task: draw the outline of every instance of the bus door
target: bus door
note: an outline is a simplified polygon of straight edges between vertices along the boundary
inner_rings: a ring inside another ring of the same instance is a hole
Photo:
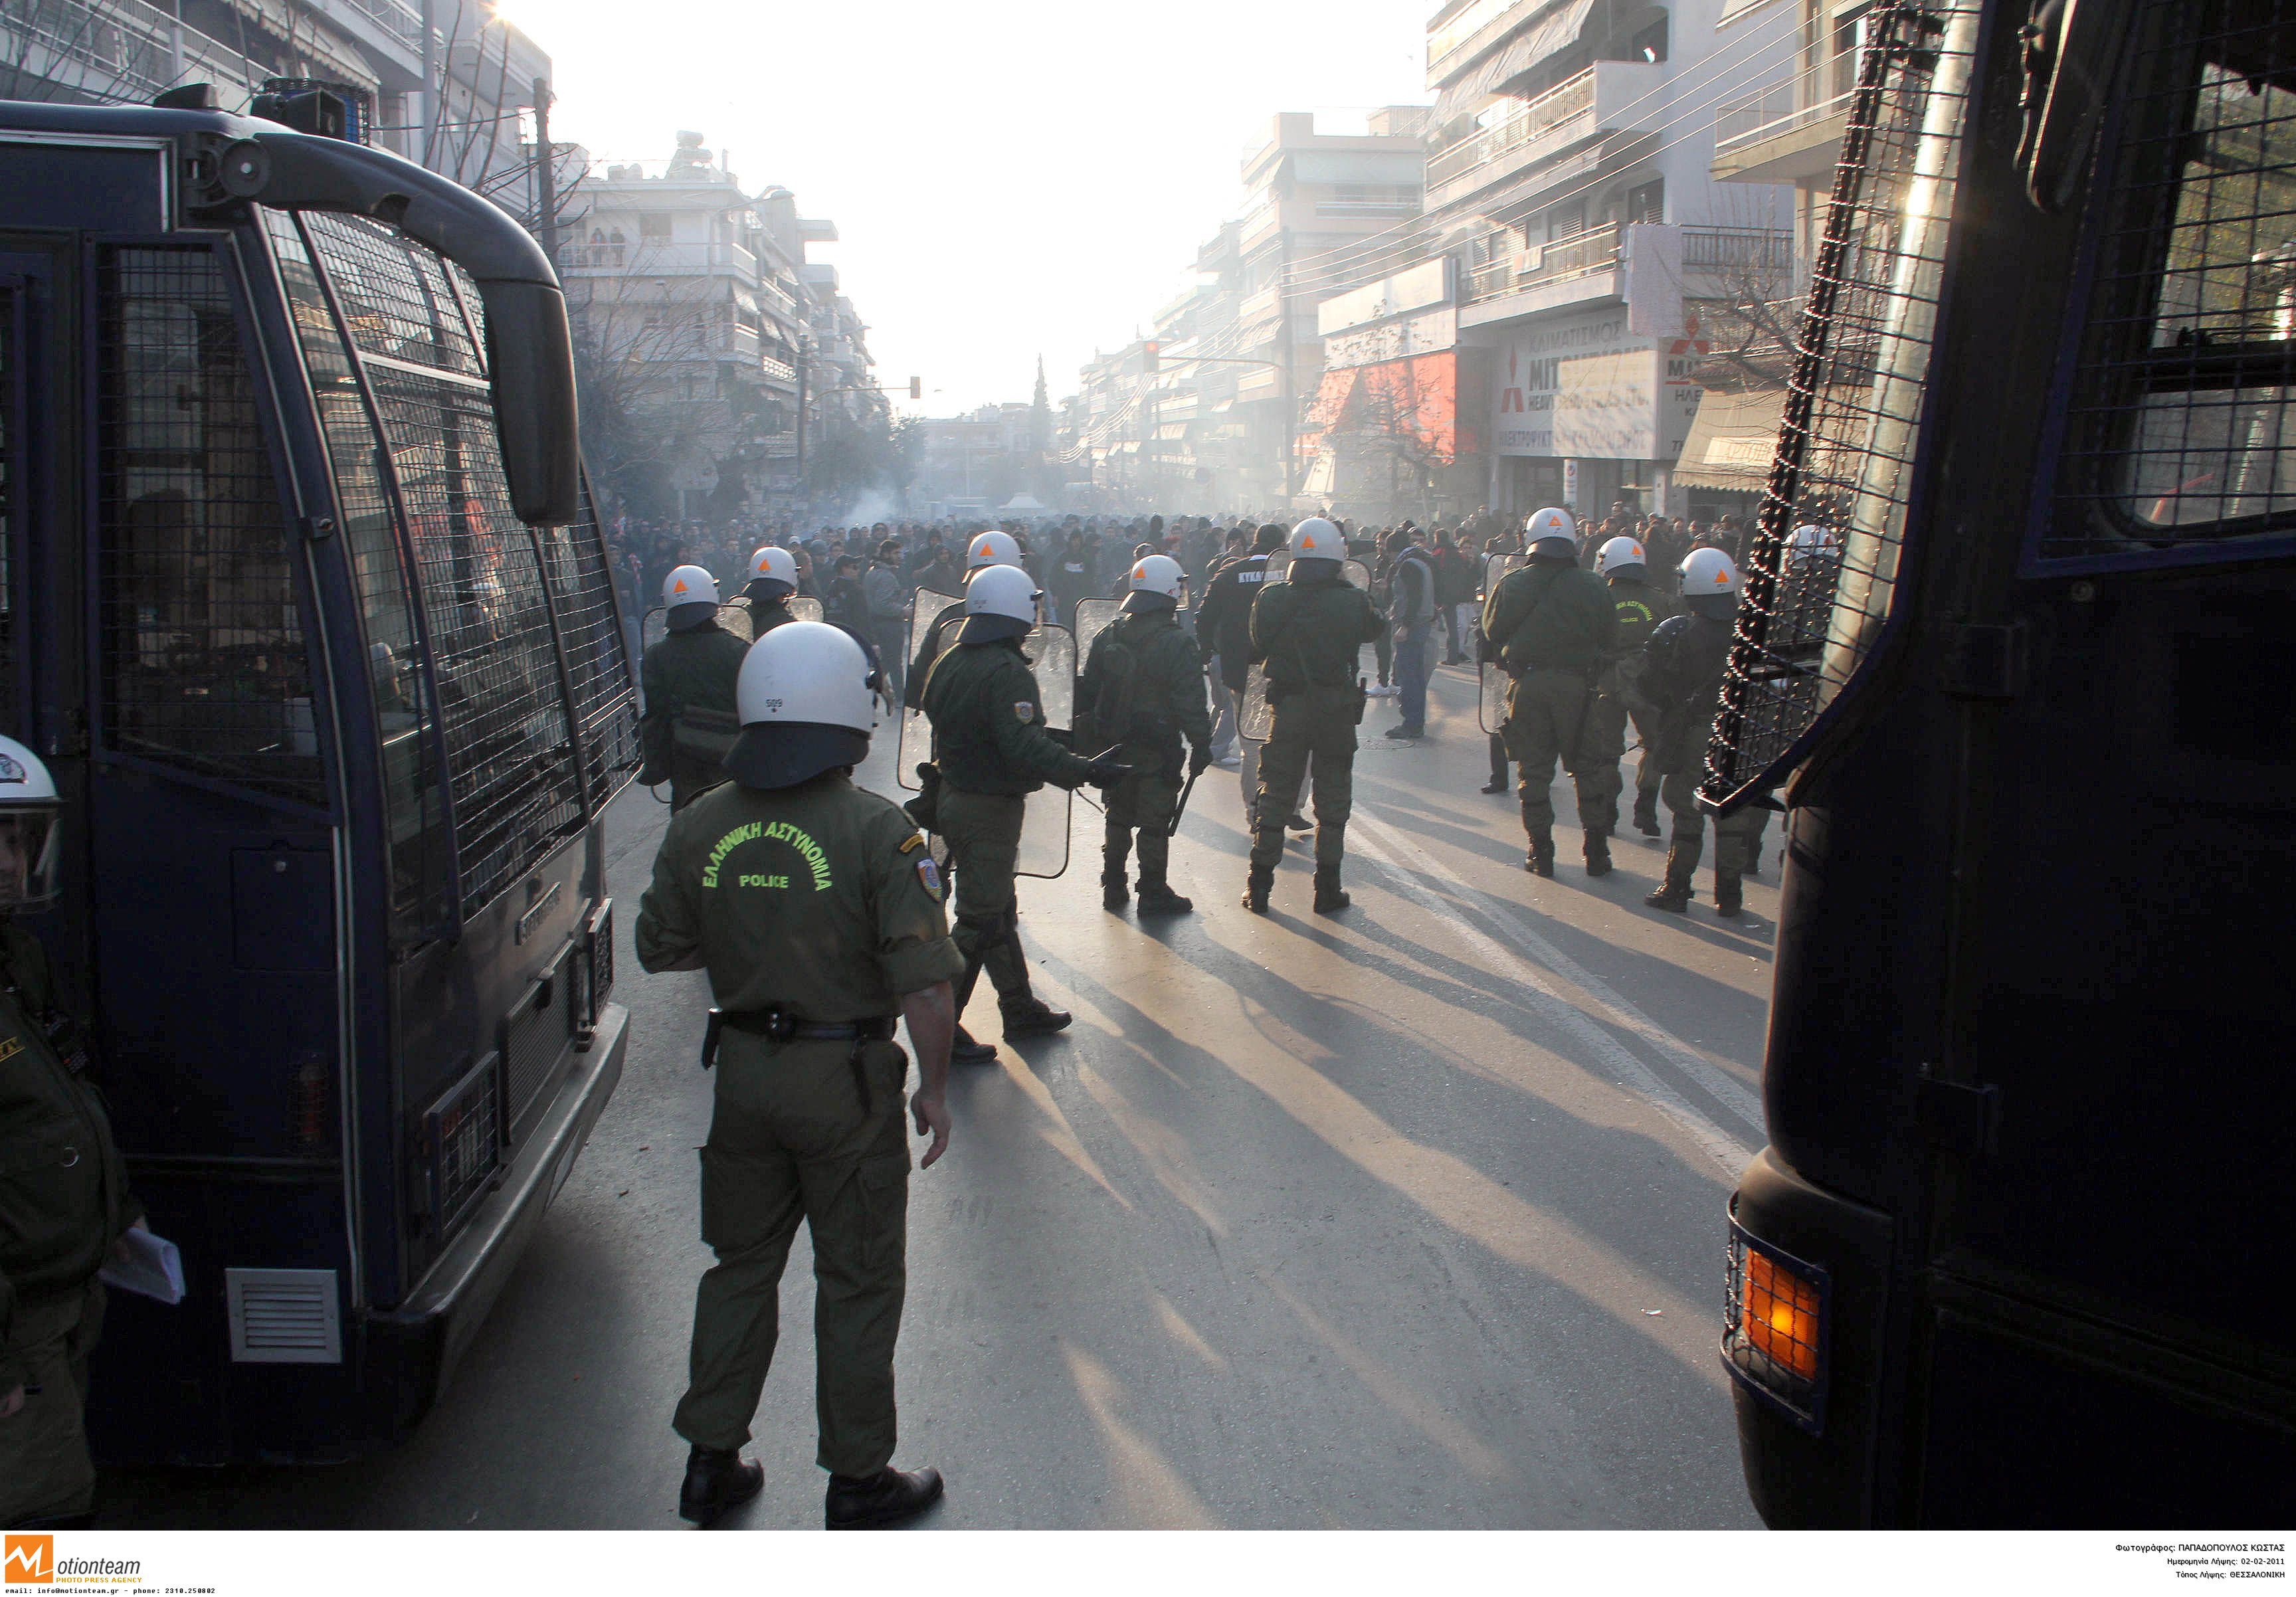
[[[141,1415],[144,1433],[213,1439],[217,1458],[229,1455],[228,1416],[297,1406],[297,1378],[339,1375],[348,1266],[336,918],[341,860],[323,752],[332,731],[306,610],[300,534],[231,240],[217,236],[160,242],[94,242],[87,252],[92,436],[86,443],[91,539],[77,571],[89,734],[87,890],[100,976],[93,1010],[117,1132],[154,1229],[181,1246],[190,1297],[180,1308],[120,1300],[106,1342],[177,1370],[175,1380],[139,1382],[147,1400],[182,1409],[177,1425]],[[251,1253],[275,1269],[225,1271]]]

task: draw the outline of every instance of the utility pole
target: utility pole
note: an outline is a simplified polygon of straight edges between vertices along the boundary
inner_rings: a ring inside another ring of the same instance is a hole
[[[536,148],[534,178],[538,210],[538,235],[554,271],[559,268],[559,228],[554,183],[554,151],[549,133],[549,111],[553,95],[546,78],[537,77],[532,86],[536,123]]]
[[[1278,333],[1282,382],[1280,404],[1283,414],[1283,447],[1282,475],[1283,507],[1287,512],[1292,508],[1297,491],[1295,480],[1298,412],[1295,371],[1296,346],[1292,334],[1290,269],[1291,242],[1288,227],[1279,231]]]
[[[423,84],[422,94],[422,145],[416,163],[427,167],[430,161],[437,137],[439,121],[438,102],[441,87],[441,75],[437,50],[433,13],[435,0],[422,0],[421,15]]]

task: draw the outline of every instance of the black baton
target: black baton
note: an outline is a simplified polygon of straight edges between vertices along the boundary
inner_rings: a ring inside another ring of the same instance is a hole
[[[1167,837],[1176,836],[1190,795],[1196,782],[1199,773],[1191,770],[1177,800],[1172,819],[1167,830]]]

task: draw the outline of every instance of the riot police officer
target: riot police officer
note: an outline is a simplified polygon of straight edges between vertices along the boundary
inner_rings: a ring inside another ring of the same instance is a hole
[[[1252,808],[1254,830],[1243,905],[1265,914],[1285,833],[1311,755],[1315,765],[1315,912],[1326,914],[1347,908],[1350,900],[1341,886],[1345,828],[1351,813],[1352,766],[1366,698],[1357,669],[1361,646],[1385,635],[1386,620],[1368,595],[1344,579],[1346,544],[1338,526],[1323,517],[1300,521],[1288,540],[1291,557],[1284,581],[1263,584],[1252,605],[1250,634],[1252,659],[1261,662],[1273,713],[1270,736],[1261,756],[1259,786]]]
[[[739,733],[735,686],[748,645],[717,624],[719,595],[715,579],[699,566],[676,567],[663,581],[666,635],[646,650],[641,665],[644,707],[641,721],[643,764],[637,780],[647,786],[669,782],[673,814],[683,809],[698,793],[725,780],[722,760]]]
[[[1657,752],[1664,779],[1661,792],[1673,821],[1663,884],[1644,900],[1648,906],[1679,913],[1686,910],[1702,850],[1703,816],[1696,803],[1696,790],[1729,655],[1740,583],[1740,573],[1727,554],[1710,546],[1693,549],[1678,568],[1683,613],[1662,622],[1652,634],[1638,690],[1658,723]],[[1734,917],[1741,913],[1745,841],[1753,835],[1761,813],[1751,807],[1717,820],[1713,883],[1718,916]]]
[[[91,1513],[94,1479],[83,1421],[91,1356],[102,1323],[105,1295],[96,1274],[129,1229],[142,1225],[141,1208],[128,1194],[124,1169],[74,1025],[59,1012],[44,947],[12,921],[15,911],[43,909],[54,902],[60,805],[51,774],[28,748],[0,737],[0,1144],[10,1155],[8,1202],[0,1205],[0,1527],[83,1526]]]
[[[752,640],[762,638],[774,628],[795,619],[786,602],[799,588],[799,575],[795,559],[788,550],[769,544],[752,552],[748,580],[736,601],[749,610]]]
[[[1575,780],[1587,874],[1598,878],[1613,869],[1608,848],[1621,784],[1617,760],[1586,757],[1600,667],[1615,651],[1617,625],[1613,602],[1603,578],[1578,566],[1576,529],[1567,511],[1550,507],[1534,513],[1525,531],[1529,562],[1503,577],[1487,598],[1481,619],[1485,658],[1497,661],[1513,678],[1503,733],[1508,752],[1518,764],[1518,793],[1529,846],[1525,868],[1542,877],[1553,876],[1554,856],[1551,786],[1558,759]]]
[[[1211,648],[1222,681],[1235,698],[1239,721],[1242,718],[1250,661],[1250,618],[1256,597],[1267,580],[1269,558],[1287,545],[1288,533],[1280,525],[1267,524],[1257,528],[1250,554],[1223,565],[1211,580],[1194,619],[1199,643]],[[1254,831],[1252,814],[1259,790],[1259,743],[1242,736],[1239,726],[1240,761],[1238,766],[1246,830]],[[1311,824],[1296,810],[1285,819],[1293,831],[1306,831]],[[1312,785],[1312,760],[1307,784]]]
[[[670,822],[636,926],[636,951],[647,970],[707,970],[715,1000],[702,1062],[716,1069],[712,1123],[701,1158],[703,1236],[718,1257],[697,1290],[688,1388],[675,1411],[674,1429],[692,1445],[678,1511],[705,1527],[761,1489],[762,1466],[741,1457],[775,1343],[777,1285],[799,1222],[808,1224],[816,1263],[819,1463],[831,1472],[824,1512],[830,1529],[885,1525],[913,1515],[942,1495],[937,1471],[897,1471],[893,1359],[906,1286],[904,1241],[909,1159],[902,1126],[907,1057],[894,1041],[896,1019],[906,1020],[922,1082],[909,1105],[931,1167],[947,1149],[952,1126],[944,1093],[954,1013],[950,983],[965,963],[948,937],[939,879],[925,840],[897,807],[850,781],[869,746],[878,682],[866,651],[849,634],[821,623],[781,626],[748,651],[738,684],[742,729],[725,762],[733,780],[702,795]]]
[[[1594,571],[1609,585],[1618,624],[1615,653],[1603,664],[1589,738],[1587,758],[1616,763],[1624,754],[1624,735],[1632,710],[1626,679],[1639,672],[1644,664],[1644,646],[1655,626],[1673,612],[1668,599],[1649,583],[1645,546],[1628,535],[1611,537],[1598,551]],[[1652,751],[1652,729],[1634,717],[1644,751],[1637,771],[1633,817],[1637,829],[1649,837],[1660,835],[1655,810],[1661,778]]]
[[[922,685],[933,664],[968,618],[963,606],[950,606],[937,619],[907,668],[903,700],[906,708],[921,709]],[[967,587],[980,571],[996,566],[1021,567],[1022,554],[1016,539],[1004,532],[994,529],[978,534],[968,545],[964,581]]]
[[[1045,1003],[1031,992],[1028,966],[1019,945],[1015,874],[1027,797],[1049,782],[1070,789],[1086,782],[1107,788],[1123,778],[1128,768],[1112,756],[1088,761],[1063,747],[1046,731],[1037,684],[1020,643],[1036,623],[1039,596],[1032,578],[1018,566],[996,565],[976,572],[968,586],[965,619],[952,645],[935,660],[919,695],[932,728],[938,782],[934,824],[949,850],[957,902],[954,938],[965,961],[955,999],[959,1020],[984,968],[996,988],[1007,1039],[1063,1029],[1072,1017]],[[960,1059],[991,1053],[959,1026]]]
[[[1196,644],[1180,627],[1176,614],[1184,575],[1178,562],[1165,555],[1150,555],[1135,563],[1119,617],[1096,636],[1078,686],[1078,745],[1092,749],[1111,739],[1131,774],[1107,794],[1103,877],[1104,908],[1119,913],[1129,900],[1125,868],[1137,832],[1139,913],[1144,916],[1191,913],[1193,904],[1168,885],[1168,839],[1182,789],[1182,738],[1189,744],[1186,776],[1197,776],[1212,763],[1202,662]]]

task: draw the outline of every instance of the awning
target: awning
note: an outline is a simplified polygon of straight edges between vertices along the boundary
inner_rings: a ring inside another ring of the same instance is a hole
[[[1760,492],[1767,482],[1786,390],[1776,389],[1734,394],[1709,391],[1703,395],[1672,473],[1675,485],[1724,490]]]
[[[1445,88],[1439,95],[1430,126],[1440,128],[1456,117],[1479,111],[1485,98],[1506,82],[1575,42],[1587,24],[1595,0],[1567,0],[1505,42]]]
[[[1323,373],[1317,392],[1308,412],[1308,423],[1310,429],[1320,431],[1332,430],[1340,424],[1362,375],[1363,367],[1347,367]]]

